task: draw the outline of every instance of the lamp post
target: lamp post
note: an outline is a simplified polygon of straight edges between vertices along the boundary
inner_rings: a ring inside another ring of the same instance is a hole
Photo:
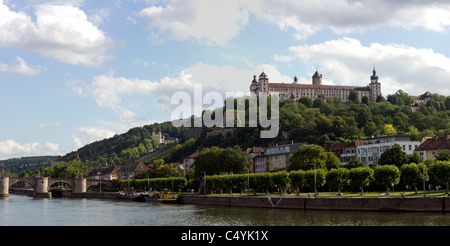
[[[424,198],[426,197],[425,192],[425,188],[426,190],[425,185],[425,166],[426,154],[426,150],[424,150],[423,166],[423,192]]]
[[[247,185],[248,197],[249,195],[249,169],[245,168],[246,171],[247,169],[247,175],[248,173],[247,177],[248,175],[247,180]]]
[[[206,197],[206,172],[202,172],[204,173],[204,193]]]
[[[316,183],[316,167],[315,163],[309,163],[309,164],[314,166],[314,186],[315,194],[315,198],[317,198],[317,194]]]

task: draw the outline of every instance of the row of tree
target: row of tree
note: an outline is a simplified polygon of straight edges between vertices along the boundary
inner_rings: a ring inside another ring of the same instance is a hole
[[[204,177],[206,187],[211,190],[216,190],[221,193],[226,190],[231,193],[235,189],[242,191],[248,188],[253,189],[254,192],[263,190],[267,192],[272,189],[279,188],[282,194],[289,186],[299,193],[301,189],[306,187],[309,192],[315,186],[319,188],[327,184],[329,188],[335,188],[339,194],[344,187],[349,187],[354,190],[359,189],[362,195],[364,192],[364,187],[368,187],[372,183],[385,186],[387,195],[389,192],[389,188],[392,184],[397,185],[402,180],[407,186],[414,187],[417,194],[417,185],[423,182],[423,177],[427,182],[429,178],[428,172],[432,173],[435,178],[439,183],[446,184],[447,194],[449,190],[450,174],[450,161],[436,161],[431,164],[429,168],[420,164],[411,163],[402,165],[400,169],[394,165],[379,165],[373,169],[369,167],[360,167],[348,169],[344,168],[334,168],[330,170],[324,169],[297,170],[289,172],[285,170],[273,173],[260,173],[225,175],[208,175]],[[422,173],[425,169],[425,174]]]
[[[143,179],[121,180],[114,180],[113,183],[118,189],[122,188],[125,189],[133,187],[134,189],[157,190],[169,189],[174,191],[183,189],[187,184],[187,179],[183,177],[174,177],[170,178],[159,178]]]

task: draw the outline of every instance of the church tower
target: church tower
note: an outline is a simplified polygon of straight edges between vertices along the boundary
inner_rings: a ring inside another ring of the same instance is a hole
[[[258,81],[256,79],[256,75],[254,75],[253,80],[250,86],[250,90],[251,96],[255,96],[258,95],[258,89],[259,89],[258,85]]]
[[[375,67],[374,66],[372,76],[370,77],[371,81],[371,82],[369,85],[370,92],[369,97],[369,102],[371,103],[375,103],[378,96],[381,95],[381,85],[378,81],[378,76],[376,73]]]
[[[269,80],[267,75],[263,72],[262,73],[259,77],[258,84],[259,82],[259,92],[266,92],[266,94],[269,90],[268,88],[269,84]]]
[[[315,85],[322,85],[322,74],[319,74],[317,70],[316,71],[315,73],[312,77],[312,84]]]

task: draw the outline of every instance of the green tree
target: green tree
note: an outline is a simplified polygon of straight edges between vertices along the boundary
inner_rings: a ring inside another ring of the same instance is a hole
[[[364,186],[369,186],[373,178],[373,176],[374,170],[369,167],[360,167],[356,168],[353,168],[349,170],[348,178],[349,180],[349,184],[354,188],[359,188],[362,196],[364,193]]]
[[[392,135],[396,133],[396,131],[392,124],[387,124],[384,126],[383,133],[385,135]]]
[[[360,167],[364,167],[365,165],[366,164],[357,158],[353,158],[349,160],[347,165],[345,165],[345,168],[350,169]]]
[[[272,172],[271,179],[273,180],[272,183],[274,183],[276,185],[281,189],[281,193],[284,194],[286,187],[289,183],[289,176],[286,170],[285,170],[277,172],[273,173]]]
[[[327,173],[326,169],[320,169],[322,168],[314,170],[313,169],[307,170],[305,173],[305,186],[309,187],[310,189],[314,188],[314,186],[315,184],[317,189],[318,188],[324,186],[326,182],[326,177]],[[315,180],[314,177],[316,177],[316,182],[313,180]]]
[[[321,168],[326,168],[327,155],[323,147],[316,145],[301,145],[300,148],[293,152],[289,158],[290,161],[289,170],[300,170],[298,169],[307,170],[313,168],[312,163],[316,164],[316,168],[320,169]]]
[[[359,95],[357,91],[351,90],[348,97],[348,100],[353,102],[355,103],[359,103]]]
[[[433,162],[430,166],[430,173],[436,178],[438,182],[447,184],[446,185],[447,195],[449,192],[450,172],[450,161],[438,161],[440,160]]]
[[[435,158],[436,160],[445,161],[450,161],[450,151],[448,150],[438,150],[437,155],[436,153]],[[414,153],[416,153],[415,151]]]
[[[379,165],[395,165],[398,167],[400,167],[407,162],[407,156],[400,145],[396,144],[392,145],[394,146],[388,147],[386,148],[384,152],[380,155],[378,162]]]
[[[411,164],[406,164],[402,165],[400,169],[402,182],[403,181],[406,185],[413,186],[414,186],[415,192],[416,195],[417,193],[417,184],[421,182],[423,182],[423,168],[422,164],[410,163]],[[429,177],[427,172],[427,168],[425,166],[425,181],[428,181]]]
[[[349,170],[345,168],[338,168],[336,169],[332,169],[328,171],[326,178],[326,183],[331,187],[337,189],[338,193],[339,194],[340,194],[341,188],[348,183],[348,180]]]
[[[339,159],[334,153],[330,152],[326,152],[326,162],[325,162],[327,170],[336,169],[341,167],[341,163]]]
[[[377,184],[384,185],[386,186],[386,194],[389,194],[389,189],[388,187],[392,184],[398,184],[400,180],[400,171],[398,167],[394,165],[379,165],[375,167],[374,172],[374,178]]]
[[[289,172],[290,185],[291,184],[296,190],[298,195],[300,192],[300,187],[301,189],[304,185],[305,181],[305,171],[301,170],[295,170],[297,171],[293,171]]]
[[[237,174],[244,173],[245,169],[250,169],[253,164],[251,157],[237,146],[225,148],[225,149],[214,146],[213,147],[205,148],[200,151],[198,155],[195,159],[195,173],[197,177],[202,177],[204,172],[208,175],[231,173]]]

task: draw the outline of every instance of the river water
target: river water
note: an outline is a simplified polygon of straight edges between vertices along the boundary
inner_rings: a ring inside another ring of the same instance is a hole
[[[419,213],[363,212],[311,211],[279,209],[231,208],[227,207],[178,204],[166,204],[144,203],[99,199],[62,198],[42,199],[34,198],[22,195],[11,195],[7,198],[0,198],[0,226],[450,226],[450,213]]]

